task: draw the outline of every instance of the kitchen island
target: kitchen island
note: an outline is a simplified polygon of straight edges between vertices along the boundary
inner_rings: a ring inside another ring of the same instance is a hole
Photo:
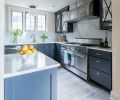
[[[5,73],[4,77],[5,89],[5,100],[57,100],[57,69],[60,65],[60,64],[47,56],[39,52],[35,53],[37,54],[28,55],[10,54],[6,54],[5,57]]]

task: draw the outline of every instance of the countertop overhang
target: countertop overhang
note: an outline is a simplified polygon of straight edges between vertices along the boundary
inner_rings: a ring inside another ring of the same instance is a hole
[[[37,52],[37,53],[29,55],[12,54],[6,54],[5,57],[5,61],[4,74],[4,78],[8,78],[16,76],[30,73],[39,71],[46,70],[54,68],[60,67],[60,63],[57,62],[44,54],[40,52]]]

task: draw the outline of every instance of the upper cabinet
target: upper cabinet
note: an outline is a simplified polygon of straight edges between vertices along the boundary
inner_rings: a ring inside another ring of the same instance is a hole
[[[56,33],[65,33],[63,32],[68,33],[73,32],[73,23],[66,22],[67,18],[68,18],[67,14],[69,10],[69,6],[66,7],[55,13],[55,29]]]
[[[100,0],[100,29],[103,30],[112,30],[112,1],[110,0]]]

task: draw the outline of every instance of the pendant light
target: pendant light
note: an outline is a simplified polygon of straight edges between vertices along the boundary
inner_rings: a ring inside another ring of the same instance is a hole
[[[29,14],[32,16],[37,16],[38,15],[38,11],[36,10],[36,6],[32,5],[30,6],[29,7]]]

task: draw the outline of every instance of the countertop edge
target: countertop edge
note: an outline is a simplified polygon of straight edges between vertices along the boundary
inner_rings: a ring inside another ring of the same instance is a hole
[[[42,44],[53,43],[57,43],[62,45],[66,45],[66,43],[64,42],[41,42],[37,43],[26,43],[14,44],[5,44],[5,46],[13,46],[17,45],[16,46],[23,45],[27,44],[25,45],[31,45],[29,44],[33,45],[38,44]],[[112,49],[103,48],[97,47],[86,47],[89,49],[102,50],[100,51],[112,52]]]
[[[112,51],[113,50],[104,48],[94,47],[88,47],[88,49],[100,50],[101,51],[111,52],[112,54]]]
[[[5,44],[5,46],[12,46],[25,45],[30,45],[41,44],[45,44],[52,43],[50,44],[54,43],[65,44],[65,42],[39,42],[37,43],[24,43],[12,44]]]
[[[5,79],[18,76],[27,74],[35,72],[43,71],[44,70],[48,70],[53,68],[57,68],[60,67],[60,63],[57,64],[49,66],[44,67],[46,68],[36,69],[32,69],[24,71],[14,73],[8,74],[5,75],[4,73],[4,79]]]

